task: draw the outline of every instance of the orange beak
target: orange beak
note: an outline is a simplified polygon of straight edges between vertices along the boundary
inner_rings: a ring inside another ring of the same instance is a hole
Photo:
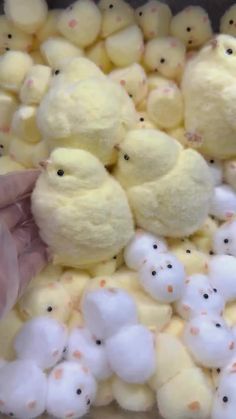
[[[39,162],[39,166],[43,169],[46,170],[48,165],[50,162],[50,160],[46,160]]]

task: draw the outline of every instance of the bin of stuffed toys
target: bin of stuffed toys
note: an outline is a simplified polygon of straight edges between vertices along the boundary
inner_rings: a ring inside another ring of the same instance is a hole
[[[81,0],[73,1],[6,0],[1,2],[0,35],[0,186],[14,175],[22,191],[21,202],[9,202],[0,196],[0,226],[9,240],[16,238],[9,223],[13,203],[23,214],[24,222],[20,227],[24,235],[29,216],[34,226],[34,238],[40,241],[46,260],[33,278],[27,278],[10,293],[0,324],[0,414],[20,419],[44,418],[139,419],[235,419],[236,405],[236,118],[236,4],[232,1],[170,1]],[[23,257],[22,241],[16,241],[16,264]],[[23,186],[29,172],[35,177],[30,189]],[[1,294],[13,279],[11,274],[1,282]],[[31,204],[26,217],[24,199]],[[4,255],[4,243],[0,243],[0,253]]]

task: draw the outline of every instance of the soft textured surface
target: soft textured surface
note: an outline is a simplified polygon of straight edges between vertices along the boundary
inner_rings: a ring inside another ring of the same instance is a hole
[[[134,21],[134,12],[133,8],[129,4],[122,0],[115,0],[111,2],[106,0],[100,0],[98,5],[102,13],[102,19],[101,34],[102,38],[106,38],[110,35],[121,30],[135,22]]]
[[[126,410],[136,412],[143,412],[151,410],[155,403],[155,395],[153,391],[152,391],[147,384],[132,384],[126,383],[121,380],[116,376],[112,381],[112,388],[115,399],[119,406]]]
[[[13,0],[5,0],[4,5],[4,11],[8,19],[14,23],[14,25],[26,33],[33,34],[43,25],[47,18],[48,8],[46,0],[19,0],[16,2]]]
[[[3,88],[12,92],[19,92],[22,84],[27,73],[33,64],[33,60],[31,59],[30,55],[24,52],[20,51],[8,51],[0,57],[0,86]]]
[[[236,261],[235,257],[228,255],[218,255],[214,256],[210,259],[209,266],[209,277],[212,287],[217,289],[220,294],[222,295],[226,302],[234,300],[236,297],[236,283],[235,279],[236,271]],[[222,277],[224,279],[222,282]]]
[[[31,143],[38,143],[41,138],[41,134],[37,126],[36,121],[36,116],[37,108],[33,106],[20,105],[12,117],[12,123],[11,127],[13,134],[25,141]]]

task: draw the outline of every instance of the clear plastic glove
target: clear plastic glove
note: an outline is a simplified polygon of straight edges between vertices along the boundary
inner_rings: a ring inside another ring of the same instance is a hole
[[[38,230],[34,222],[30,209],[31,204],[30,197],[36,181],[40,172],[36,170],[29,170],[27,171],[10,173],[0,177],[0,317],[4,316],[13,306],[24,291],[31,279],[44,267],[47,262],[47,254],[46,247],[39,237]]]

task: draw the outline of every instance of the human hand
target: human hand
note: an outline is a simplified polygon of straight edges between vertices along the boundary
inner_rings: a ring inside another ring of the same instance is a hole
[[[31,205],[30,197],[36,181],[40,172],[36,170],[26,170],[26,171],[10,173],[6,175],[0,176],[0,317],[4,316],[13,306],[24,291],[31,279],[44,267],[47,262],[47,256],[46,247],[39,237],[38,229],[34,222],[30,209]]]

